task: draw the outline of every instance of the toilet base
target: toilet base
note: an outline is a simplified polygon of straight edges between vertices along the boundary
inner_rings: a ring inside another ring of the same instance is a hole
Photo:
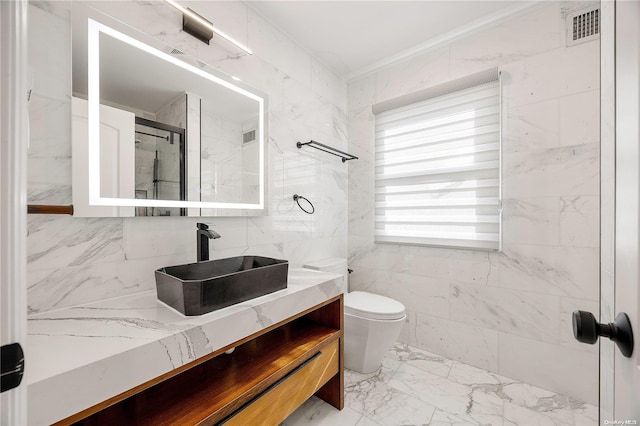
[[[364,374],[373,372],[380,368],[383,358],[388,350],[398,337],[406,318],[406,315],[401,318],[393,320],[377,320],[364,318],[345,313],[344,317],[345,337],[344,349],[345,357],[345,368]]]

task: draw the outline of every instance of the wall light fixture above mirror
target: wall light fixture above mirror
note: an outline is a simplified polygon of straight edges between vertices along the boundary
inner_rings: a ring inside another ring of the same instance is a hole
[[[102,16],[87,8],[74,6],[73,53],[73,190],[75,216],[228,216],[265,214],[266,183],[265,156],[266,96],[225,74],[145,34]]]
[[[209,44],[214,32],[227,41],[251,56],[253,53],[250,49],[217,28],[208,20],[194,11],[177,3],[175,0],[163,0],[168,4],[169,4],[178,10],[183,14],[183,30],[187,32],[207,44]]]

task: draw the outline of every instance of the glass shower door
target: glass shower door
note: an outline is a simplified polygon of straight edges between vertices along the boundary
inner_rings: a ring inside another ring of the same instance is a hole
[[[137,117],[135,131],[135,163],[135,198],[143,199],[185,200],[186,185],[185,166],[185,130],[154,121],[143,119]],[[185,209],[160,207],[142,207],[136,209],[136,216],[178,216],[185,215]]]

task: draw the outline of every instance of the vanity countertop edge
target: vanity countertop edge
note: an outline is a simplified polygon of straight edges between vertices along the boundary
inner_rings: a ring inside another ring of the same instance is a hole
[[[30,316],[28,320],[28,338],[25,353],[25,380],[27,384],[29,425],[51,424],[189,363],[326,301],[340,294],[339,275],[305,269],[289,269],[288,288],[200,316],[187,317],[158,301],[155,290]]]

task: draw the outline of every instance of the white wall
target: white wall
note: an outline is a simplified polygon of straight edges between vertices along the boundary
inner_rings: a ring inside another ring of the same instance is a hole
[[[337,158],[324,153],[296,149],[295,141],[315,139],[345,150],[347,146],[346,85],[293,41],[275,29],[240,2],[182,2],[217,24],[221,29],[247,45],[255,52],[249,57],[222,41],[214,39],[210,47],[181,31],[181,14],[164,2],[111,2],[92,2],[97,8],[152,35],[252,85],[269,96],[268,151],[268,171],[269,216],[246,218],[202,218],[221,234],[222,238],[211,242],[211,257],[218,258],[247,253],[289,259],[291,266],[300,266],[306,261],[332,256],[347,256],[347,167]],[[199,218],[114,218],[94,219],[57,216],[30,215],[29,220],[28,253],[28,294],[29,312],[34,313],[155,288],[153,271],[161,266],[196,261],[195,224]],[[71,204],[71,160],[70,97],[71,91],[70,2],[38,2],[30,4],[30,60],[34,73],[34,93],[30,104],[31,124],[28,199],[33,204]],[[293,193],[303,194],[314,202],[317,212],[311,216],[301,212],[292,200]]]
[[[598,347],[579,344],[573,339],[570,314],[576,309],[598,312],[599,265],[599,40],[565,48],[564,18],[567,8],[584,7],[584,3],[543,2],[540,6],[496,26],[442,46],[349,83],[349,150],[362,159],[349,164],[349,249],[352,289],[366,289],[396,298],[405,304],[410,314],[401,341],[590,403],[598,403]],[[498,65],[503,75],[503,253],[373,244],[374,210],[374,119],[370,105]]]
[[[603,1],[602,6],[601,65],[601,160],[600,179],[601,183],[600,236],[601,255],[600,260],[600,322],[605,323],[613,322],[616,313],[615,308],[615,195],[616,185],[615,176],[616,172],[615,107],[616,86],[615,75],[615,2]],[[600,343],[600,399],[599,403],[601,424],[604,420],[614,419],[614,369],[616,351],[615,344]]]

